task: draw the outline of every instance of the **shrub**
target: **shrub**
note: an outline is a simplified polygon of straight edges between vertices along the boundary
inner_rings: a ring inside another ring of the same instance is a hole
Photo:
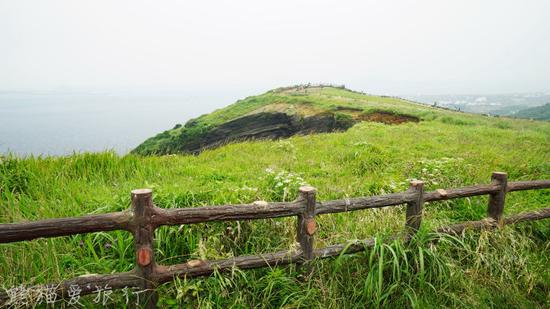
[[[342,113],[336,113],[334,114],[335,124],[337,128],[339,128],[343,129],[347,129],[351,127],[356,123],[354,119],[350,115]]]

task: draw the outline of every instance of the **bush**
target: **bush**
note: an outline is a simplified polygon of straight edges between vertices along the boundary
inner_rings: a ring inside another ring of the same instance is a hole
[[[334,114],[335,124],[337,128],[346,129],[351,128],[356,123],[354,119],[350,115],[342,113],[336,113]]]

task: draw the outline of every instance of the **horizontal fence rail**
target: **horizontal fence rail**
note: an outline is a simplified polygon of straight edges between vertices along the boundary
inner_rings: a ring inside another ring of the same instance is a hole
[[[25,223],[0,224],[0,243],[6,243],[46,237],[53,237],[104,231],[121,230],[134,231],[132,211],[125,211],[105,214],[66,218],[43,220]],[[261,219],[296,216],[304,211],[304,205],[300,202],[279,202],[271,203],[261,201],[250,204],[198,207],[194,208],[164,209],[155,207],[152,221],[155,226],[168,225],[193,224],[214,221],[228,221]],[[413,197],[412,193],[403,192],[369,197],[345,199],[323,202],[317,202],[316,214],[326,214],[399,205],[409,202]],[[479,185],[447,190],[440,189],[435,191],[424,193],[424,201],[429,202],[490,194],[499,191],[499,185]],[[538,181],[525,181],[508,183],[507,192],[550,188],[550,180],[540,180]]]
[[[62,236],[103,231],[124,230],[133,233],[136,258],[136,268],[129,272],[104,275],[90,275],[82,276],[53,285],[55,294],[60,298],[68,298],[70,287],[79,287],[80,295],[93,294],[98,286],[108,286],[112,289],[121,289],[129,287],[143,288],[145,292],[142,299],[146,308],[155,308],[158,297],[155,288],[160,284],[171,281],[177,277],[194,277],[212,274],[215,270],[222,271],[238,268],[247,269],[306,262],[316,258],[325,258],[362,251],[374,245],[373,239],[315,249],[313,243],[317,227],[315,219],[316,215],[345,212],[406,204],[405,239],[410,238],[421,227],[423,203],[489,194],[488,219],[466,222],[439,228],[436,232],[450,234],[460,234],[466,229],[481,229],[527,221],[550,218],[550,207],[536,211],[503,217],[506,193],[523,190],[550,189],[550,180],[508,182],[506,173],[494,172],[491,184],[425,192],[423,181],[413,181],[406,192],[374,196],[320,202],[316,200],[316,190],[311,187],[301,187],[298,199],[292,202],[272,202],[258,201],[251,204],[214,206],[191,208],[163,209],[153,206],[152,191],[148,189],[132,190],[132,207],[127,211],[70,218],[52,219],[21,223],[0,224],[0,244],[41,238]],[[196,224],[206,222],[263,219],[297,216],[297,241],[300,245],[300,249],[258,255],[240,256],[228,259],[210,261],[202,260],[192,260],[182,264],[166,266],[154,262],[153,236],[156,228],[166,225]],[[8,293],[0,292],[0,304],[12,305]]]

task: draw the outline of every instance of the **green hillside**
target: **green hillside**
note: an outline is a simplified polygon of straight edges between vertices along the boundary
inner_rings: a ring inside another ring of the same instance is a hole
[[[308,135],[298,134],[279,140],[248,140],[202,151],[196,155],[181,154],[158,156],[127,155],[119,156],[111,152],[75,154],[63,157],[1,157],[0,165],[0,222],[4,223],[128,210],[131,189],[148,187],[154,190],[154,203],[161,208],[247,203],[258,200],[275,201],[293,200],[300,185],[306,183],[317,188],[319,201],[405,191],[411,179],[424,179],[428,190],[489,183],[492,171],[506,171],[510,181],[550,178],[550,123],[518,119],[498,118],[448,111],[392,98],[371,96],[335,87],[307,89],[280,89],[246,99],[149,140],[135,150],[141,154],[182,152],[178,138],[187,137],[253,113],[259,109],[292,112],[303,118],[321,113],[349,121],[353,126],[333,132]],[[478,220],[486,216],[487,196],[427,203],[418,239],[407,245],[395,241],[362,253],[313,262],[311,276],[302,268],[294,266],[230,272],[197,279],[178,279],[159,288],[161,308],[266,308],[436,308],[550,308],[550,220],[508,226],[493,232],[470,232],[458,237],[444,237],[435,243],[432,230],[440,226],[466,220]],[[90,234],[0,245],[0,287],[51,282],[86,274],[129,271],[135,261],[132,236],[121,231]],[[295,247],[296,218],[202,224],[159,228],[155,236],[157,262],[163,264],[181,263],[191,259],[215,259],[285,250]],[[403,230],[405,216],[404,207],[386,208],[319,216],[315,245],[319,247],[373,237],[384,239]],[[506,198],[506,215],[550,206],[550,190],[510,192]],[[124,295],[114,291],[112,307],[123,307]],[[92,295],[79,300],[86,307],[97,306]]]
[[[320,133],[346,130],[357,122],[366,121],[382,121],[387,122],[418,121],[418,117],[424,115],[430,108],[399,99],[387,97],[372,96],[352,91],[343,87],[327,86],[309,86],[305,85],[274,89],[261,95],[248,97],[224,108],[188,121],[185,125],[176,125],[173,129],[165,131],[147,140],[136,148],[133,152],[139,154],[197,153],[205,149],[218,147],[229,142],[254,139],[274,139],[287,137],[298,134]]]
[[[538,120],[550,120],[550,103],[541,106],[533,107],[521,110],[511,115],[514,117]]]

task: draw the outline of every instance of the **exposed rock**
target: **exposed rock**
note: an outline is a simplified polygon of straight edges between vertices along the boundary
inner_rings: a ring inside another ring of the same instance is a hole
[[[389,124],[398,124],[406,122],[418,122],[419,118],[397,112],[399,106],[377,102],[375,97],[352,91],[342,86],[320,85],[307,84],[275,89],[260,95],[248,97],[228,106],[188,121],[183,125],[176,125],[173,129],[165,131],[146,140],[131,152],[143,155],[156,155],[180,153],[198,153],[206,149],[218,147],[227,143],[246,140],[287,138],[297,134],[312,134],[347,130],[360,121],[374,121]],[[395,98],[394,102],[398,105],[404,104]],[[379,106],[385,107],[382,109],[373,109]]]
[[[182,142],[180,150],[184,152],[197,153],[205,149],[217,147],[229,142],[256,139],[271,139],[286,138],[298,134],[307,134],[340,131],[349,129],[355,122],[348,119],[342,119],[338,115],[331,113],[324,113],[307,117],[302,117],[295,115],[289,115],[285,113],[271,112],[263,112],[249,115],[224,123],[192,138],[188,138]]]

